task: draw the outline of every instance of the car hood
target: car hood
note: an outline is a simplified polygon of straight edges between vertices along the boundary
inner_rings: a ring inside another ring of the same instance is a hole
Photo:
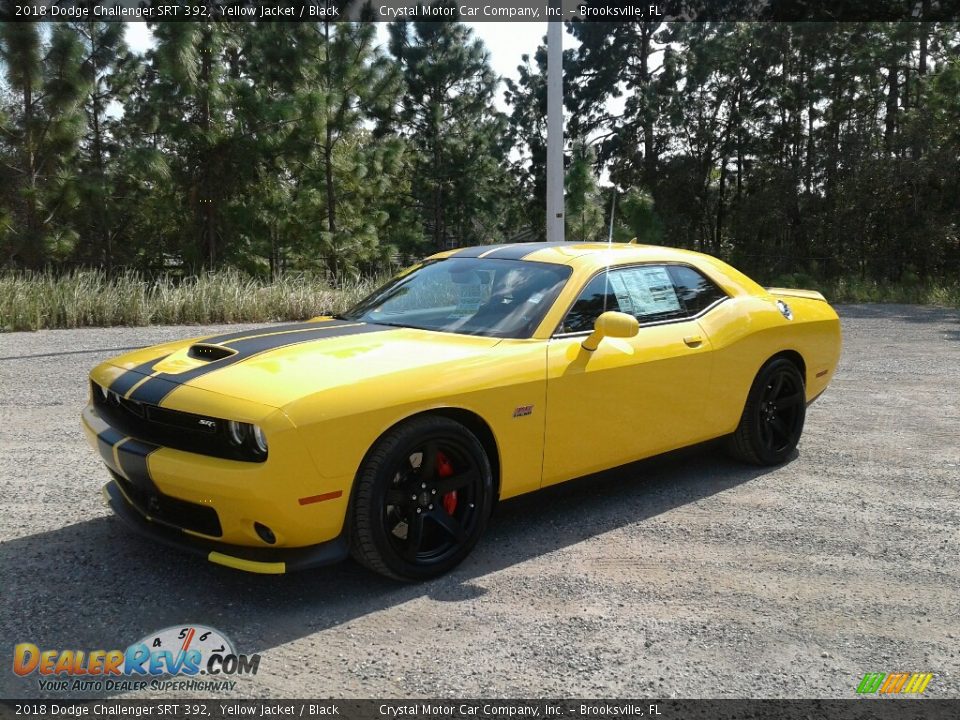
[[[140,402],[170,405],[169,398],[184,385],[277,408],[281,408],[298,399],[332,388],[375,380],[385,381],[414,369],[430,372],[452,372],[482,355],[499,343],[499,339],[344,321],[321,321],[269,327],[157,346],[116,358],[110,363],[125,370],[112,380],[109,388]]]

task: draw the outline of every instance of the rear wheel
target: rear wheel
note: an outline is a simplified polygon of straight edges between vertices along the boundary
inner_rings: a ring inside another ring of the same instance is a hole
[[[795,364],[784,358],[778,358],[771,361],[760,370],[751,388],[738,428],[730,438],[729,449],[734,456],[746,462],[758,465],[775,465],[783,463],[795,449],[802,433],[805,417],[806,401],[803,377]]]
[[[466,427],[448,418],[436,416],[414,419],[388,432],[368,454],[358,476],[354,499],[351,529],[351,550],[357,561],[382,574],[402,580],[422,580],[448,572],[468,555],[485,528],[492,502],[493,484],[490,464],[482,445]]]

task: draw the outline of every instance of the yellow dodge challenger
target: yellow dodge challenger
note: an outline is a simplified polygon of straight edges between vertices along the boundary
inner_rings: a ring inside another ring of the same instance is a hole
[[[765,288],[713,257],[681,250],[631,244],[530,243],[476,247],[440,253],[402,273],[343,315],[174,342],[128,353],[95,367],[90,376],[90,401],[82,415],[83,430],[112,476],[103,493],[116,513],[141,533],[235,569],[275,574],[341,560],[350,554],[373,570],[398,579],[421,580],[446,572],[464,559],[480,538],[496,501],[692,444],[726,436],[731,453],[749,463],[772,466],[788,459],[799,441],[807,407],[824,391],[837,366],[841,344],[839,317],[818,292]]]

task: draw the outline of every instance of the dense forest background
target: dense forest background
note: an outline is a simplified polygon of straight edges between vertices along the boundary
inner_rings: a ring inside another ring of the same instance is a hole
[[[143,55],[128,51],[122,23],[65,23],[0,26],[0,267],[19,270],[97,267],[110,274],[123,270],[195,274],[204,269],[228,267],[265,278],[292,270],[320,271],[334,278],[356,277],[448,247],[543,237],[545,177],[545,48],[524,59],[519,81],[505,82],[506,114],[495,106],[502,81],[492,72],[486,50],[467,26],[456,22],[392,23],[384,46],[373,23],[176,23],[151,25],[156,45]],[[606,240],[614,202],[614,237],[697,249],[721,256],[762,281],[851,278],[893,283],[955,282],[960,275],[960,25],[934,23],[699,23],[695,24],[575,23],[569,27],[581,45],[565,53],[567,121],[567,237]]]

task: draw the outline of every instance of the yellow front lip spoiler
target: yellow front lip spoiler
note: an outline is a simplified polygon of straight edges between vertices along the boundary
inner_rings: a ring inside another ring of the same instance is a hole
[[[248,560],[232,556],[215,551],[211,551],[207,557],[210,562],[228,567],[253,573],[264,574],[285,574],[287,565],[283,562],[267,562]]]
[[[165,525],[142,513],[123,492],[116,482],[109,482],[101,490],[106,503],[120,519],[139,533],[155,541],[203,557],[211,563],[251,573],[277,575],[291,571],[332,564],[345,559],[350,552],[344,536],[313,546],[297,548],[240,547],[205,539]]]

